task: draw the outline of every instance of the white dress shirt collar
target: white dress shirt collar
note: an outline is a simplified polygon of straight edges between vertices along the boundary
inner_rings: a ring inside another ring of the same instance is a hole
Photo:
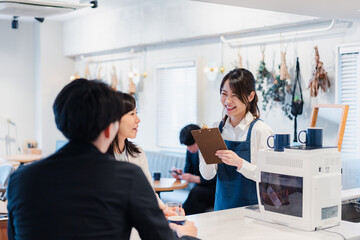
[[[251,112],[247,112],[244,118],[241,120],[239,124],[234,127],[232,126],[230,122],[230,118],[228,117],[224,126],[224,128],[231,128],[235,129],[240,128],[242,130],[244,130],[247,126],[251,125],[250,124],[255,118],[252,114]]]

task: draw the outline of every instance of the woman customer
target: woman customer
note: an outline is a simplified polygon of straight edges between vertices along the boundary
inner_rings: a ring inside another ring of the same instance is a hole
[[[118,92],[119,97],[123,103],[123,107],[124,111],[122,116],[120,120],[119,130],[117,135],[110,146],[108,152],[118,160],[132,163],[138,166],[142,169],[151,186],[152,184],[152,178],[149,169],[148,165],[148,161],[144,152],[141,148],[135,145],[135,144],[128,140],[128,138],[132,139],[136,138],[138,130],[137,129],[139,125],[140,120],[137,114],[136,103],[135,99],[131,95],[126,93]],[[162,210],[165,210],[165,205],[160,199],[158,195],[154,192],[158,200],[159,206]]]
[[[201,155],[200,160],[200,171],[204,179],[212,179],[217,173],[217,181],[214,210],[220,210],[244,206],[248,205],[257,204],[256,183],[256,167],[258,150],[267,148],[267,138],[272,134],[272,130],[269,126],[259,119],[260,115],[259,109],[257,105],[258,99],[255,90],[255,80],[251,72],[245,69],[241,68],[230,71],[222,80],[220,87],[221,102],[224,108],[224,118],[219,122],[214,123],[213,127],[218,127],[227,146],[228,150],[218,150],[216,154],[224,163],[207,165]]]

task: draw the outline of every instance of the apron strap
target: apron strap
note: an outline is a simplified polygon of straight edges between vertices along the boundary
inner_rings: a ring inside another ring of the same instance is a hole
[[[222,120],[219,124],[218,128],[219,128],[220,133],[222,133],[223,129],[223,122]]]
[[[254,125],[258,120],[259,120],[261,119],[257,119],[253,120],[250,124],[249,129],[247,135],[246,141],[250,141],[251,139],[251,132]]]

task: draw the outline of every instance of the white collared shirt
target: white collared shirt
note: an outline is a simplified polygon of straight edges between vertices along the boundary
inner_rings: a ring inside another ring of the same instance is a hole
[[[273,135],[273,131],[267,124],[262,121],[257,121],[254,125],[252,129],[250,142],[251,148],[251,157],[250,162],[244,160],[241,168],[236,170],[240,173],[247,178],[256,181],[256,166],[258,154],[258,151],[264,149],[268,149],[267,140],[269,136]],[[254,116],[249,112],[248,112],[239,124],[234,127],[230,124],[228,117],[222,131],[222,136],[224,140],[235,141],[245,141],[246,139],[250,124],[254,119]],[[200,171],[201,175],[202,173],[203,178],[208,180],[213,178],[217,172],[217,164],[211,164],[207,165],[204,160],[200,151],[200,165],[199,163]],[[215,122],[211,127],[218,127],[220,122]]]
[[[114,152],[115,156],[115,159],[120,161],[129,162],[128,157],[127,151],[125,146],[123,153],[122,151],[122,153],[116,152]]]

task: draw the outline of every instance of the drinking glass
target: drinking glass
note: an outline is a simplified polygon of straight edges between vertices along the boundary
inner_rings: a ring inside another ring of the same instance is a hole
[[[185,214],[183,209],[182,208],[182,204],[179,202],[167,202],[166,205],[166,210],[171,211],[172,211],[173,215],[168,217],[169,224],[170,223],[174,223],[179,225],[183,225],[185,222]]]

